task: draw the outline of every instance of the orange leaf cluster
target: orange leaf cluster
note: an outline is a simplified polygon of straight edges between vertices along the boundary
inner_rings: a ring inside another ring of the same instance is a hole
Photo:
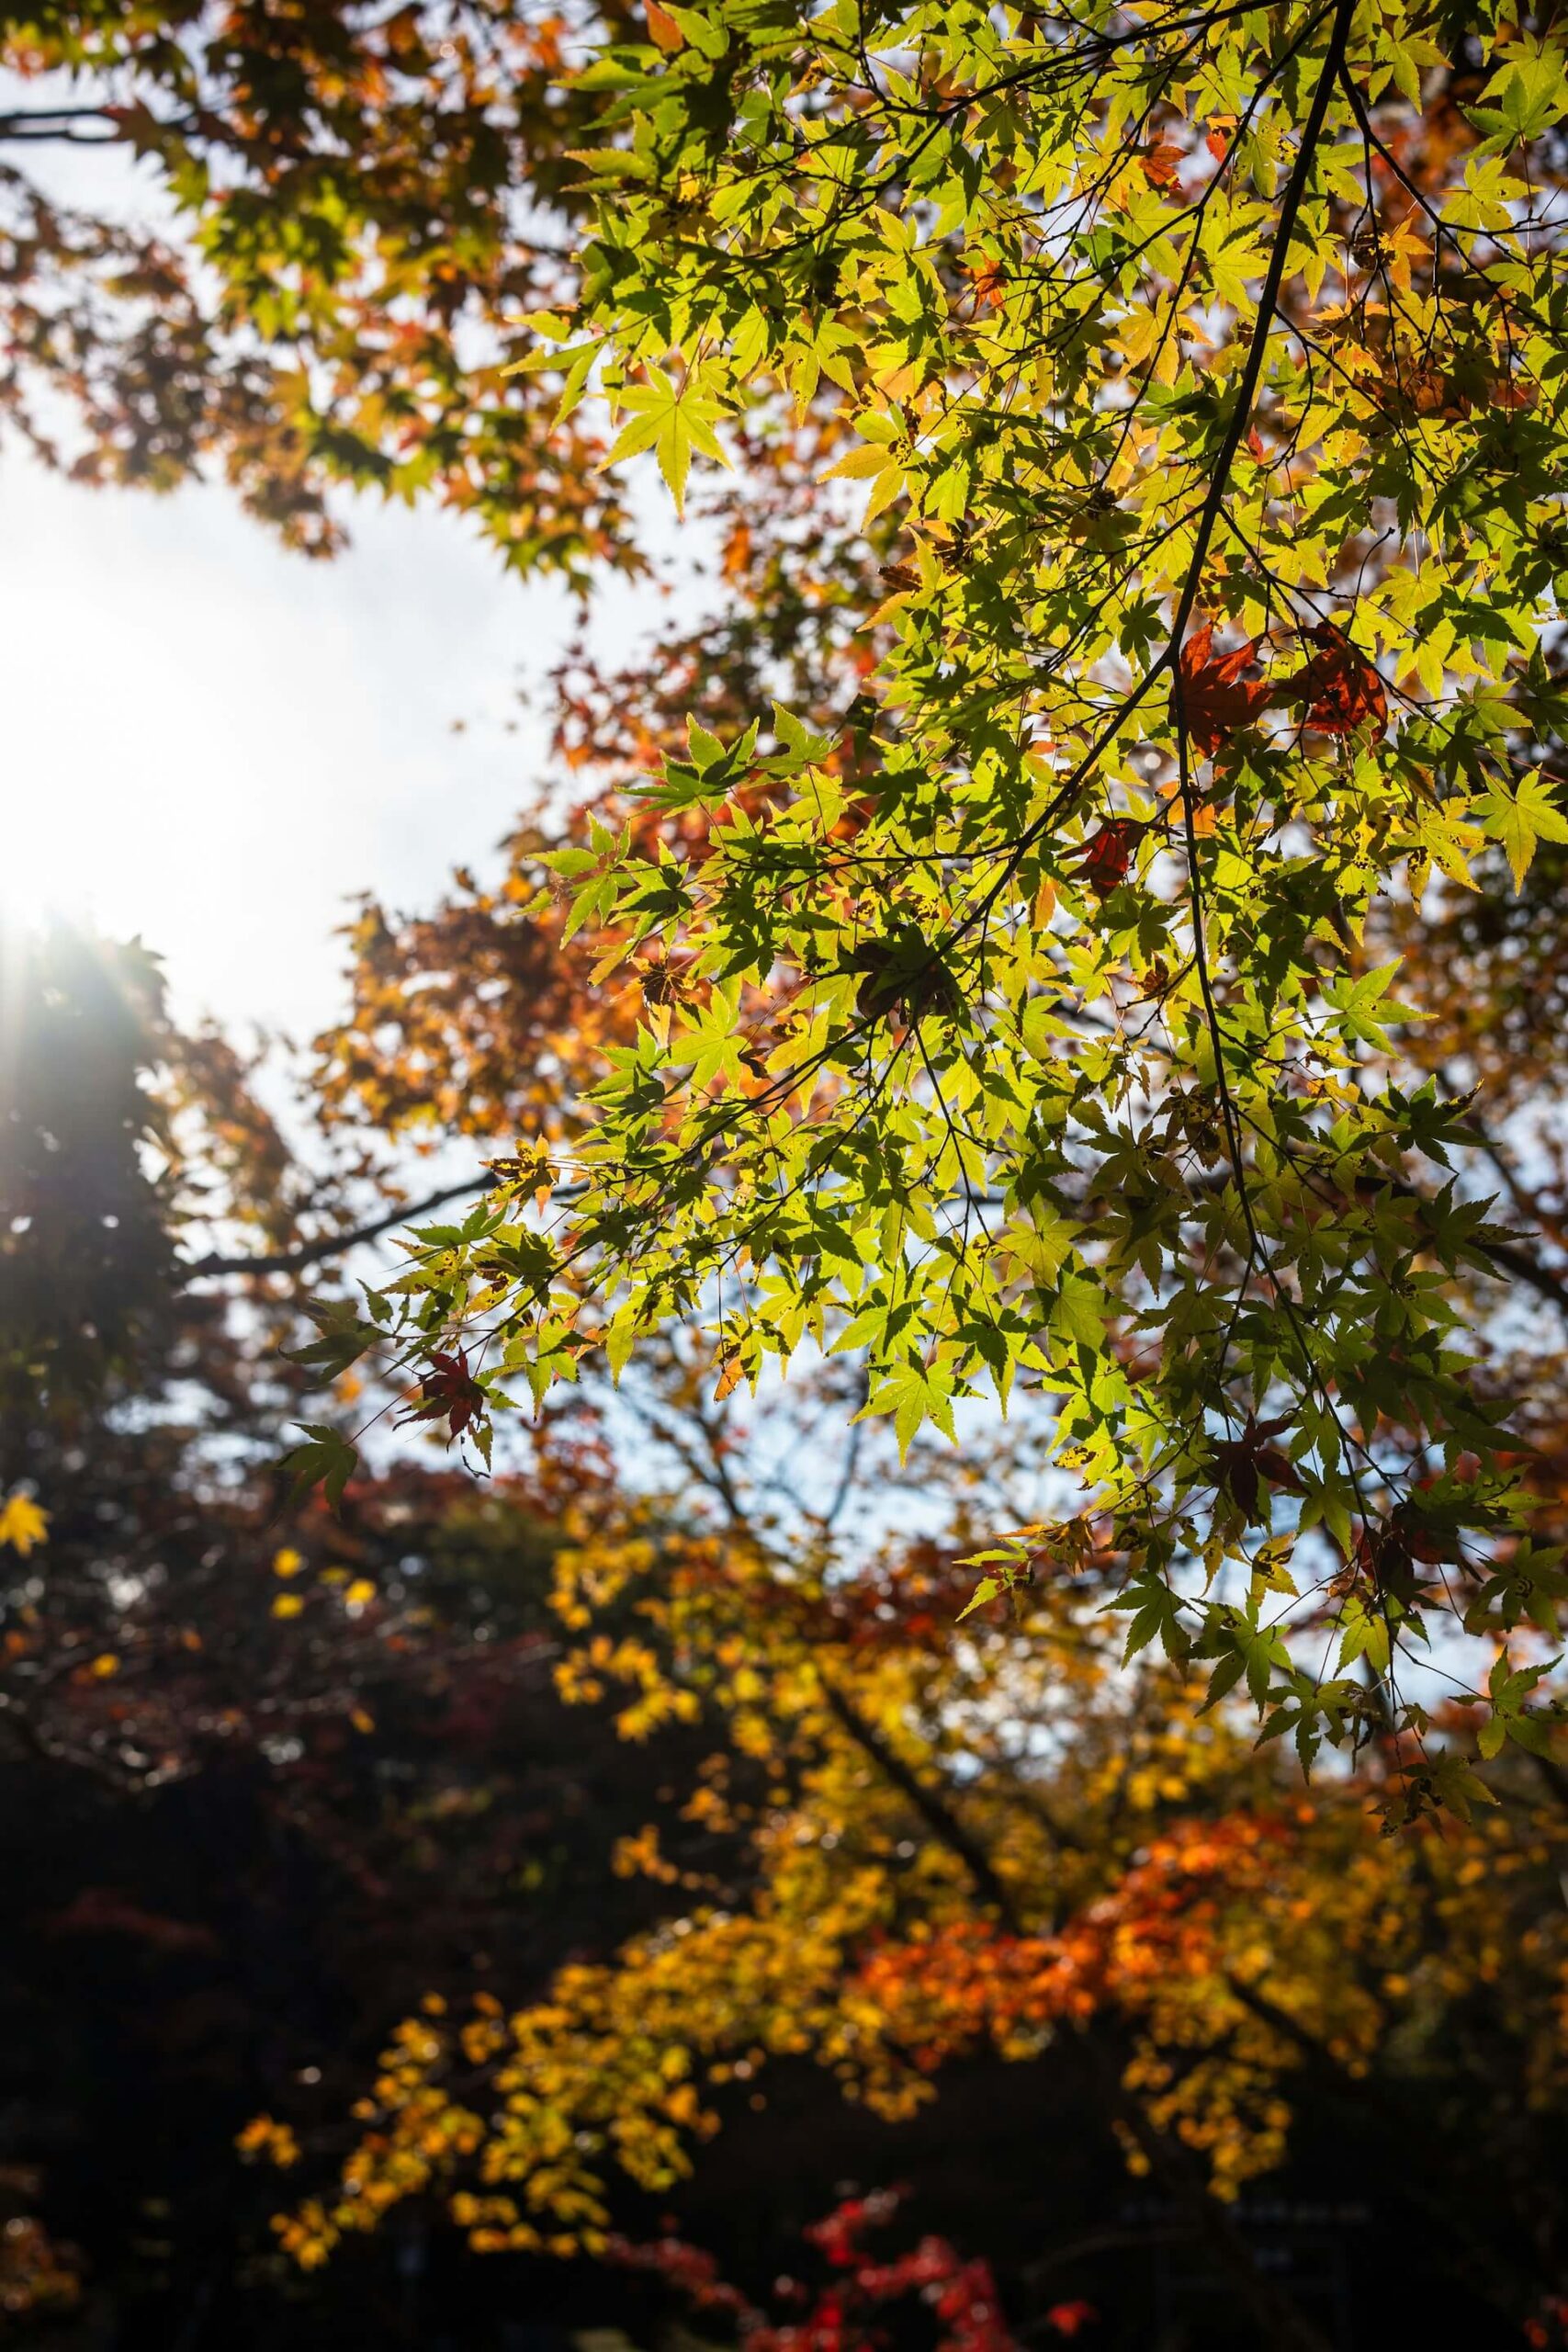
[[[1045,2028],[1059,2020],[1085,2021],[1107,2005],[1139,2007],[1156,1981],[1212,1974],[1218,1962],[1215,1930],[1222,1903],[1262,1873],[1270,1848],[1282,1836],[1280,1827],[1237,1815],[1214,1825],[1187,1825],[1156,1841],[1111,1892],[1054,1935],[1019,1935],[977,1919],[956,1922],[912,1941],[885,1944],[871,1952],[857,1973],[856,1989],[885,2020],[885,2031],[929,2072],[982,2041],[1015,2055]]]

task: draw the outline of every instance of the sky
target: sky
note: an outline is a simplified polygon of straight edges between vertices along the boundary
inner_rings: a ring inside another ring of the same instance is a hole
[[[79,487],[49,473],[16,442],[0,441],[0,661],[6,722],[5,846],[0,864],[0,910],[62,908],[164,956],[174,1011],[309,1037],[338,1011],[346,901],[366,889],[407,910],[430,904],[457,863],[483,871],[491,850],[544,782],[543,729],[518,704],[518,684],[541,677],[571,632],[572,602],[555,582],[519,583],[460,516],[364,499],[343,504],[355,544],[328,564],[290,554],[216,481],[167,495]],[[53,198],[179,234],[151,165],[98,146],[29,150],[28,169]],[[623,651],[646,610],[636,591],[611,581],[595,599],[600,627]],[[657,496],[649,459],[630,489],[658,544],[670,545],[668,501]],[[62,80],[23,85],[0,74],[0,98],[81,96]]]
[[[68,485],[12,447],[0,456],[0,643],[5,649],[7,817],[0,898],[28,910],[56,904],[120,935],[140,934],[164,957],[175,1008],[308,1035],[336,1008],[346,899],[365,888],[408,909],[429,903],[455,863],[485,861],[542,776],[541,731],[516,700],[523,657],[536,676],[570,632],[570,600],[551,583],[517,583],[458,516],[364,503],[351,510],[355,546],[333,563],[312,563],[284,549],[217,484],[162,497]]]

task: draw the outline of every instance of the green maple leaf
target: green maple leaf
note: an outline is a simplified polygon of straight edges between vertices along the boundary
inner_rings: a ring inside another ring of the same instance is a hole
[[[618,395],[620,406],[633,413],[603,462],[607,467],[652,447],[662,475],[671,492],[679,514],[683,514],[683,497],[694,449],[725,465],[728,461],[713,428],[726,412],[726,403],[705,388],[702,370],[694,368],[678,382],[661,368],[649,368],[648,384],[626,389]]]
[[[1568,820],[1554,804],[1538,772],[1530,771],[1511,794],[1505,784],[1495,782],[1479,806],[1478,813],[1487,836],[1498,841],[1507,856],[1517,891],[1521,887],[1540,840],[1568,843]]]

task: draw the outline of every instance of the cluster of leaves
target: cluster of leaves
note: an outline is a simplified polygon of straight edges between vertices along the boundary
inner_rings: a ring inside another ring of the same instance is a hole
[[[522,346],[522,313],[561,294],[581,171],[572,158],[589,111],[563,79],[577,43],[633,28],[626,0],[593,8],[407,5],[376,16],[334,0],[278,11],[246,0],[216,8],[110,6],[6,9],[0,20],[0,62],[37,90],[0,111],[0,200],[6,358],[0,372],[0,413],[42,459],[83,481],[166,489],[215,465],[257,515],[310,553],[330,553],[344,538],[335,485],[438,499],[474,517],[516,571],[558,568],[581,584],[602,560],[636,566],[619,500],[595,466],[603,446],[591,432],[556,425],[528,380],[507,373]],[[159,229],[137,226],[115,190],[96,209],[62,202],[22,164],[64,145],[115,149],[158,189]]]
[[[0,966],[0,1397],[13,1413],[30,1396],[100,1381],[130,1354],[157,1318],[173,1260],[169,1186],[145,1164],[166,1142],[167,1114],[146,1088],[163,1030],[162,979],[153,959],[136,947],[105,952],[57,923],[28,940],[15,940]]]
[[[541,1221],[505,1183],[466,1226],[425,1236],[418,1261],[359,1327],[412,1360],[461,1340],[489,1412],[540,1395],[601,1345],[613,1367],[672,1315],[705,1315],[723,1385],[815,1344],[864,1351],[870,1415],[953,1431],[961,1399],[1032,1389],[1054,1399],[1059,1460],[1088,1485],[1097,1540],[1122,1555],[1132,1642],[1213,1661],[1215,1697],[1239,1679],[1303,1758],[1429,1719],[1398,1665],[1442,1623],[1551,1629],[1564,1588],[1554,1554],[1517,1541],[1528,1509],[1501,1396],[1478,1379],[1451,1287],[1509,1245],[1452,1171],[1474,1130],[1443,1087],[1385,1082],[1405,1005],[1360,944],[1380,894],[1470,886],[1495,843],[1519,886],[1539,842],[1568,837],[1534,747],[1562,726],[1550,637],[1561,525],[1560,39],[1549,30],[1402,6],[1233,13],[1102,7],[1083,20],[962,5],[796,11],[759,5],[665,11],[645,44],[608,44],[572,83],[603,107],[590,167],[605,181],[573,311],[540,315],[539,368],[629,414],[619,455],[652,447],[679,499],[695,452],[795,410],[833,415],[851,443],[828,475],[873,484],[863,523],[897,539],[852,736],[775,707],[726,739],[699,724],[644,789],[660,824],[600,822],[552,860],[604,971],[629,958],[651,1002],[634,1040],[615,1047],[558,1210]],[[1325,1675],[1291,1638],[1325,1592],[1340,1640]],[[1467,1804],[1467,1783],[1434,1747],[1411,1801]],[[1505,1736],[1543,1736],[1529,1706],[1508,1706]]]
[[[724,2278],[713,2256],[669,2233],[644,2245],[614,2239],[607,2250],[610,2260],[667,2278],[698,2313],[717,2312],[733,2324],[748,2352],[863,2352],[886,2340],[880,2320],[887,2306],[914,2294],[930,2307],[937,2324],[936,2352],[1016,2352],[997,2282],[987,2261],[964,2258],[945,2238],[928,2233],[905,2254],[878,2259],[863,2244],[868,2232],[886,2228],[897,2217],[901,2200],[897,2192],[880,2191],[843,2199],[829,2215],[806,2228],[805,2238],[829,2267],[829,2283],[817,2290],[789,2276],[776,2281],[773,2294],[788,2315],[775,2320]],[[1042,2315],[1047,2333],[1069,2339],[1096,2321],[1094,2306],[1080,2299],[1058,2302]]]
[[[28,1769],[179,1786],[225,1747],[279,1760],[288,1815],[365,1900],[390,1849],[433,1875],[468,1820],[496,1886],[530,1869],[506,1776],[437,1770],[398,1807],[408,1707],[450,1758],[492,1739],[559,1639],[558,1696],[682,1759],[613,1854],[634,1923],[604,1899],[573,1955],[530,1947],[511,1996],[408,1998],[336,2181],[278,2219],[277,2241],[302,2266],[436,2199],[479,2250],[611,2256],[619,2198],[677,2193],[721,2121],[744,2130],[802,2072],[906,2134],[966,2069],[1026,2070],[1150,2177],[1272,2345],[1317,2341],[1228,2218],[1317,2121],[1370,2154],[1449,2295],[1549,2338],[1563,2273],[1551,2150],[1562,2111],[1562,1792],[1549,1667],[1568,1523],[1568,1363],[1558,1333],[1489,1315],[1498,1272],[1561,1315],[1568,1180],[1559,1136],[1561,654],[1562,47],[1550,24],[1404,6],[1036,10],[711,0],[558,23],[529,11],[159,17],[113,7],[17,35],[21,62],[139,81],[152,113],[87,111],[158,158],[221,292],[175,352],[167,322],[211,278],[137,278],[121,246],[50,215],[6,288],[26,368],[85,402],[92,476],[173,480],[210,448],[296,537],[325,547],[331,479],[457,498],[528,563],[618,555],[613,494],[586,487],[597,401],[676,496],[722,514],[722,608],[605,676],[581,648],[557,679],[557,752],[592,797],[556,831],[530,820],[501,880],[412,922],[368,907],[355,934],[353,1012],[323,1049],[319,1098],[371,1176],[388,1136],[494,1144],[487,1201],[416,1234],[397,1280],[316,1304],[316,1337],[277,1366],[291,1275],[352,1236],[344,1191],[303,1187],[219,1039],[173,1046],[141,982],[114,979],[104,1084],[65,1091],[92,980],[64,967],[17,1001],[58,1049],[32,1058],[1,1249],[32,1290],[12,1365],[46,1416],[0,1435],[7,1724]],[[542,1412],[534,1480],[479,1502],[362,1466],[346,1426],[357,1410],[489,1455],[493,1419],[519,1400]],[[234,1221],[267,1241],[250,1321],[177,1295],[171,1211],[191,1116]],[[311,1378],[333,1384],[292,1465],[344,1513],[232,1492],[172,1414],[195,1380],[230,1458]],[[590,1400],[676,1467],[671,1492],[628,1492],[573,1439]],[[747,1489],[745,1386],[795,1358],[778,1468]],[[296,2173],[333,2134],[287,2086],[242,2143]],[[102,1889],[70,1928],[172,1952],[185,1927]],[[1258,1713],[1307,1760],[1341,1747],[1310,1802],[1251,1738]],[[517,225],[524,190],[588,228],[575,263]],[[523,374],[462,356],[540,300]],[[1499,1225],[1469,1174],[1480,1148],[1540,1245]],[[44,283],[93,283],[91,320],[22,316]],[[100,1310],[51,1319],[61,1277],[100,1274]],[[62,1439],[55,1405],[107,1381],[111,1406]],[[151,336],[141,400],[108,311]],[[489,1599],[505,1566],[531,1579],[525,1625]],[[430,1609],[433,1565],[485,1608]],[[1013,1414],[998,1432],[968,1407],[987,1386]],[[1370,1807],[1413,1822],[1404,1839],[1369,1838]],[[48,1181],[68,1112],[72,1186]],[[91,1250],[53,1225],[80,1198]],[[157,1378],[125,1385],[152,1333]]]

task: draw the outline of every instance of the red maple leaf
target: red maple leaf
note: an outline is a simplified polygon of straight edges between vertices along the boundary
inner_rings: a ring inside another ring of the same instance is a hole
[[[1327,623],[1316,625],[1307,634],[1318,649],[1290,684],[1292,695],[1306,699],[1305,725],[1321,733],[1344,736],[1369,719],[1381,730],[1387,723],[1386,692],[1378,672],[1338,629]]]
[[[1136,820],[1123,818],[1111,820],[1084,844],[1077,870],[1101,898],[1112,891],[1124,878],[1139,839],[1146,828]]]
[[[1258,640],[1250,640],[1228,654],[1216,656],[1212,651],[1213,625],[1206,623],[1182,642],[1179,659],[1181,712],[1189,737],[1200,753],[1213,758],[1276,696],[1277,689],[1267,680],[1245,681],[1240,674],[1254,660]]]
[[[1302,1479],[1288,1457],[1266,1442],[1289,1425],[1285,1418],[1272,1419],[1258,1424],[1250,1413],[1239,1439],[1215,1442],[1213,1452],[1218,1485],[1239,1505],[1248,1523],[1268,1517],[1258,1510],[1262,1482],[1295,1492],[1302,1492]]]
[[[484,1405],[484,1392],[470,1374],[466,1351],[460,1347],[454,1352],[432,1351],[432,1370],[423,1377],[420,1402],[412,1410],[411,1418],[418,1420],[446,1419],[451,1437],[459,1437]]]

